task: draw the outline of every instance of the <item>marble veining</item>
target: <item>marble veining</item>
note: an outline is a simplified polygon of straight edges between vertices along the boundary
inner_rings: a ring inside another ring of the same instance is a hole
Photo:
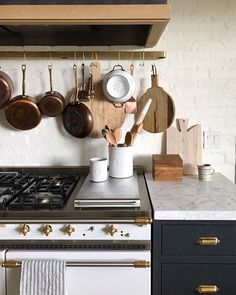
[[[154,219],[159,220],[236,220],[236,185],[234,184],[220,173],[215,173],[212,178],[212,181],[205,182],[199,181],[197,176],[184,176],[183,181],[173,182],[154,181],[151,173],[146,173],[145,175],[150,196],[154,211]]]

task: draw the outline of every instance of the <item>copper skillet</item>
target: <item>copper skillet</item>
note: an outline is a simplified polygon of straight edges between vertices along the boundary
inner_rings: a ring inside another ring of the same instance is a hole
[[[21,67],[23,75],[22,90],[22,95],[19,95],[10,100],[6,106],[5,111],[5,115],[8,122],[14,127],[21,130],[27,130],[32,129],[38,125],[40,123],[41,119],[41,114],[39,109],[36,103],[36,99],[27,95],[25,95],[25,77],[26,65],[22,65]]]
[[[42,114],[52,117],[54,117],[59,115],[62,113],[65,106],[65,100],[63,96],[59,92],[55,91],[53,91],[52,82],[52,65],[49,65],[48,67],[49,71],[50,85],[50,91],[46,92],[45,94],[40,100],[38,104],[38,106]]]
[[[78,96],[78,89],[77,70],[77,66],[75,65],[74,64],[73,68],[75,79],[75,91],[72,97],[71,101],[65,108],[63,112],[63,124],[67,132],[73,136],[77,137],[78,138],[83,138],[89,135],[93,128],[93,117],[91,112],[89,108],[84,104],[79,101]]]
[[[2,71],[0,71],[0,108],[3,108],[8,101],[10,99],[12,94],[14,90],[14,87],[12,79],[5,73]]]

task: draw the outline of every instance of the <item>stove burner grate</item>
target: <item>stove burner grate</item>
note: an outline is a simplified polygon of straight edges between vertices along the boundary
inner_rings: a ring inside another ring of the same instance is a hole
[[[20,174],[16,172],[8,173],[0,173],[0,208],[4,209],[34,209],[41,208],[48,209],[63,208],[79,179],[79,177],[74,175],[38,175]]]

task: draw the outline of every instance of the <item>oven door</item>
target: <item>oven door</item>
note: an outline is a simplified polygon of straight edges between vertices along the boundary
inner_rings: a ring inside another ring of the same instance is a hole
[[[0,295],[6,295],[5,277],[5,269],[0,267]],[[0,250],[0,262],[4,261],[5,259],[5,254],[6,250]]]
[[[9,250],[6,254],[6,261],[11,260],[20,261],[28,259],[58,259],[65,260],[67,263],[72,262],[76,264],[72,266],[68,265],[66,268],[66,283],[68,295],[76,295],[80,294],[87,295],[118,295],[122,294],[137,295],[150,295],[150,268],[134,268],[133,263],[141,260],[150,261],[150,251],[129,251],[105,250],[101,251],[77,250],[15,250]],[[18,268],[6,268],[6,277],[7,291],[6,295],[19,295],[20,277],[20,267]]]

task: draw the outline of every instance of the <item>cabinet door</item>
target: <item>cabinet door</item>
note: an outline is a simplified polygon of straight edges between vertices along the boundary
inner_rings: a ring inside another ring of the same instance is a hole
[[[195,289],[197,289],[197,287],[205,285],[211,286],[215,286],[218,288],[217,295],[236,295],[236,264],[162,264],[162,295],[195,295],[201,293]]]

